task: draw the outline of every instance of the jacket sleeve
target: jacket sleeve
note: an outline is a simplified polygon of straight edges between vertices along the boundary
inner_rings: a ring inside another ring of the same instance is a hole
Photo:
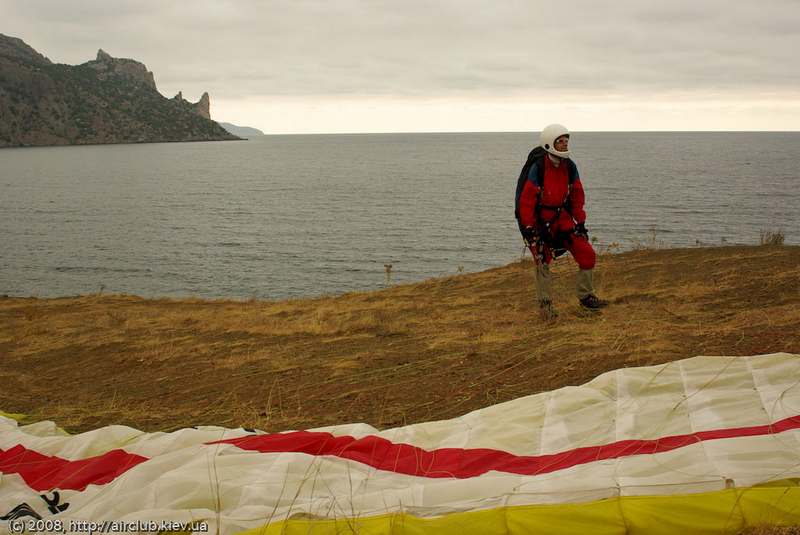
[[[539,189],[536,183],[537,169],[537,165],[532,165],[520,196],[519,207],[519,219],[520,223],[523,227],[536,226],[536,205],[538,197]]]
[[[576,177],[569,195],[569,204],[572,217],[576,223],[585,223],[586,219],[586,212],[584,211],[585,193],[580,178]]]

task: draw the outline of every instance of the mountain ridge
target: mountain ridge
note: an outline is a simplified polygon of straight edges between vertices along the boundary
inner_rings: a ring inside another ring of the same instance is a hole
[[[113,57],[100,48],[95,59],[79,65],[56,64],[18,38],[0,34],[0,147],[189,141],[240,140],[210,119],[210,98],[206,92],[198,103],[187,102],[179,94],[170,100],[157,90],[153,73],[142,63],[132,59]]]

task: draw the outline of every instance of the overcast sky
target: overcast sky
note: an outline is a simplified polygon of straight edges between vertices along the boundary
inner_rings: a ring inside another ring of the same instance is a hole
[[[116,57],[136,58],[153,71],[159,91],[170,98],[179,91],[195,102],[205,90],[210,93],[213,119],[260,128],[268,133],[441,131],[536,131],[549,122],[561,122],[574,130],[800,130],[800,0],[701,0],[639,1],[557,0],[551,1],[453,0],[432,2],[416,0],[158,1],[0,0],[0,33],[19,37],[55,62],[77,64],[93,59],[99,47]]]

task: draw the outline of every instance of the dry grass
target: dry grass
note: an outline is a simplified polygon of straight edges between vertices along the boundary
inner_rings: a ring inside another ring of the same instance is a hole
[[[760,245],[765,245],[780,246],[784,244],[785,237],[782,231],[776,231],[762,230],[760,233]]]
[[[784,527],[764,526],[749,528],[740,532],[739,535],[800,535],[800,526],[788,526]]]
[[[644,250],[601,257],[597,272],[598,289],[613,304],[599,316],[582,312],[572,294],[576,268],[570,259],[554,265],[556,303],[562,315],[546,328],[538,324],[531,262],[520,262],[491,270],[339,297],[275,302],[145,299],[129,296],[100,295],[54,299],[0,298],[0,410],[30,414],[31,419],[54,419],[69,430],[84,430],[111,423],[123,423],[147,430],[168,429],[200,424],[254,427],[271,431],[362,421],[383,427],[456,416],[477,408],[532,393],[585,382],[602,372],[625,366],[649,365],[702,354],[747,355],[779,351],[800,352],[800,248],[775,246]]]

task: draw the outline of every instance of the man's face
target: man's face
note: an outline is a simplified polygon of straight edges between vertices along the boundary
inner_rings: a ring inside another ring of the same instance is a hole
[[[563,135],[555,139],[553,145],[555,150],[560,152],[564,152],[568,150],[569,136],[567,135]]]

